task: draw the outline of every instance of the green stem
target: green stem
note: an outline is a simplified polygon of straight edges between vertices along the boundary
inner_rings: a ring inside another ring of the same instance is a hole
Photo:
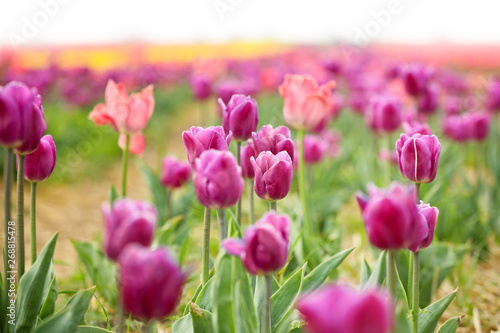
[[[414,333],[418,333],[418,327],[419,305],[419,275],[420,277],[419,252],[413,253],[412,251],[411,255],[413,258],[412,291],[412,325]]]
[[[209,259],[210,237],[211,213],[211,208],[205,207],[204,221],[203,230],[203,234],[202,257],[202,283],[205,284],[209,281]]]
[[[172,192],[172,190],[168,190],[167,188],[166,195],[166,219],[168,219],[170,218],[172,213],[171,210]]]
[[[306,192],[305,164],[304,159],[304,130],[299,130],[298,135],[299,133],[299,159],[298,170],[299,176],[298,180],[299,184],[299,193],[303,208],[304,216],[304,225],[305,233],[308,234],[310,230],[308,206]]]
[[[156,326],[156,322],[153,320],[151,320],[145,324],[143,328],[143,332],[146,333],[154,333],[155,331]]]
[[[271,311],[270,300],[272,292],[272,274],[268,274],[264,276],[265,284],[265,294],[263,310],[262,317],[263,318],[262,325],[262,332],[265,333],[271,333]]]
[[[242,201],[241,196],[238,201],[236,206],[236,210],[237,222],[239,226],[241,226],[242,216]],[[236,141],[236,157],[238,165],[239,166],[241,166],[241,143],[240,141]]]
[[[254,183],[253,179],[250,179],[249,184],[250,184],[249,189],[249,196],[250,214],[250,224],[254,224],[255,220],[254,203]]]
[[[388,290],[393,297],[395,301],[397,296],[396,293],[396,266],[395,268],[396,263],[395,258],[396,254],[396,250],[389,250],[388,252],[387,265],[387,282]]]
[[[415,189],[416,203],[419,204],[419,196],[421,183],[415,183]]]
[[[221,243],[227,237],[227,233],[226,228],[227,228],[226,223],[226,210],[224,209],[219,209],[218,211],[217,209],[217,213],[219,228],[219,239]]]
[[[269,207],[270,211],[271,211],[275,210],[273,211],[277,212],[277,201],[270,201],[269,203]]]
[[[122,197],[126,197],[126,193],[127,191],[126,187],[127,181],[127,173],[128,159],[130,140],[130,135],[126,133],[126,141],[122,156]]]
[[[10,285],[7,279],[9,270],[8,265],[7,255],[8,249],[8,240],[9,236],[8,231],[9,223],[11,220],[11,203],[12,181],[12,170],[13,172],[12,163],[13,153],[12,148],[5,148],[4,175],[3,174],[4,194],[4,234],[5,238],[4,249],[4,254],[3,258],[4,262],[4,277],[5,281],[4,286]],[[8,304],[9,297],[7,291],[4,294],[4,304]],[[4,320],[4,325],[3,330],[7,332],[7,320]]]
[[[36,236],[36,193],[37,183],[32,181],[31,186],[31,201],[30,210],[31,232],[30,238],[31,242],[31,266],[35,263],[37,255]]]
[[[409,301],[412,299],[413,279],[413,257],[411,254],[411,250],[410,252],[409,258],[408,275],[407,296]]]
[[[120,277],[120,273],[119,271],[116,277],[116,281],[118,293],[118,298],[115,315],[116,317],[115,322],[116,320],[116,329],[117,333],[123,333],[124,331],[124,317],[125,319],[122,303],[122,296],[120,290],[120,281],[119,275]]]
[[[24,229],[24,169],[25,155],[18,155],[19,158],[19,162],[17,178],[17,216],[18,230],[17,234],[18,238],[18,275],[19,281],[24,274],[25,268],[25,252]]]

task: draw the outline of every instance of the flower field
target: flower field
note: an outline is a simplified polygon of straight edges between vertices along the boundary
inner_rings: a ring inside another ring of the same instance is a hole
[[[89,49],[35,49],[16,54],[0,52],[0,145],[6,157],[1,161],[3,222],[0,318],[1,332],[224,332],[367,333],[496,332],[500,330],[500,205],[500,83],[496,48],[464,58],[437,49],[421,54],[410,48],[295,47],[272,44],[235,44],[226,46],[108,47]]]

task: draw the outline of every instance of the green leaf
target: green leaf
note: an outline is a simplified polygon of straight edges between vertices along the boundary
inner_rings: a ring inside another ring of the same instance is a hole
[[[302,291],[308,291],[313,290],[320,286],[324,282],[331,272],[333,270],[338,267],[353,250],[355,248],[351,248],[342,251],[324,261],[305,277],[303,282]]]
[[[455,333],[457,330],[461,322],[461,317],[459,316],[457,317],[455,317],[451,318],[444,323],[438,330],[437,333]]]
[[[65,307],[38,327],[36,329],[33,333],[51,333],[55,332],[62,333],[74,333],[77,327],[83,320],[96,288],[94,287],[79,292],[69,300]]]
[[[193,333],[193,326],[191,314],[187,314],[178,320],[173,323],[172,328],[172,333]],[[189,309],[189,306],[185,307]]]
[[[153,197],[153,202],[157,208],[158,214],[158,218],[159,226],[162,226],[165,222],[167,217],[166,214],[166,210],[167,194],[166,190],[161,183],[159,176],[152,171],[142,160],[138,159],[139,168],[148,186]]]
[[[386,273],[386,255],[387,251],[383,251],[380,255],[370,277],[367,282],[365,286],[368,287],[374,287],[382,285],[384,281]]]
[[[99,327],[89,326],[81,325],[76,328],[75,333],[111,333],[113,332]]]
[[[191,316],[193,331],[195,333],[210,333],[214,332],[212,324],[212,313],[203,309],[199,307],[194,303],[190,302],[188,306]]]
[[[39,314],[40,319],[43,319],[53,314],[55,310],[55,305],[58,295],[56,280],[55,275],[50,282],[50,283],[47,289],[46,297]],[[53,273],[53,267],[52,269],[52,275]]]
[[[363,258],[361,266],[361,270],[360,287],[363,288],[366,284],[368,281],[368,280],[372,273],[371,269],[367,262],[365,258]]]
[[[233,256],[233,280],[235,284],[235,288],[233,289],[234,307],[234,313],[236,332],[259,332],[259,320],[254,303],[253,292],[251,288],[249,276],[239,258]]]
[[[261,319],[262,321],[262,315],[261,317],[264,300],[265,294],[265,280],[264,276],[256,276],[255,288],[254,295],[254,302],[259,319],[259,323]],[[279,290],[280,286],[277,280],[276,280],[273,275],[272,284],[272,294],[276,293]]]
[[[26,333],[31,332],[36,323],[38,315],[42,306],[45,281],[47,277],[53,258],[54,251],[58,235],[57,232],[46,244],[43,248],[39,256],[32,267],[23,275],[19,283],[19,291],[16,308],[18,309],[18,315],[16,319],[16,333]]]
[[[213,326],[215,331],[219,333],[236,333],[233,312],[233,304],[232,300],[233,290],[232,272],[233,262],[233,258],[222,250],[217,259],[215,266],[217,271],[214,278],[214,293],[213,300],[214,298],[213,307]]]
[[[197,297],[195,302],[192,303],[194,303],[201,308],[205,310],[210,311],[212,310],[213,298],[213,297],[214,278],[212,276],[202,288]]]
[[[437,325],[439,320],[444,312],[455,297],[457,293],[457,289],[446,296],[439,300],[431,304],[424,309],[419,313],[419,326],[418,333],[433,333]]]
[[[109,200],[111,206],[113,203],[119,196],[114,185],[111,185],[109,193]]]

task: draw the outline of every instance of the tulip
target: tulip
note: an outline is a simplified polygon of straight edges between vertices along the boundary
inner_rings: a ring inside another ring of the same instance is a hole
[[[284,98],[284,103],[283,114],[286,123],[295,128],[301,130],[311,130],[318,126],[329,114],[331,106],[331,90],[335,87],[335,83],[331,81],[319,86],[315,79],[309,76],[287,74],[282,85],[279,88],[280,95]]]
[[[253,179],[255,175],[254,171],[253,166],[251,163],[251,157],[255,158],[256,156],[253,141],[249,140],[246,146],[244,146],[241,150],[241,161],[242,175],[244,178]]]
[[[210,79],[208,77],[201,75],[193,75],[191,78],[190,85],[193,92],[194,97],[198,100],[205,100],[210,97],[211,91],[211,87],[212,83]]]
[[[488,114],[476,111],[473,111],[466,114],[466,120],[469,128],[469,132],[470,138],[479,141],[485,140],[488,135],[490,123],[490,117]]]
[[[436,86],[432,84],[426,86],[421,95],[418,102],[418,109],[420,113],[427,114],[431,114],[435,113],[437,108],[438,102],[438,90]]]
[[[121,134],[119,138],[118,145],[124,152],[128,144],[128,152],[134,155],[138,155],[140,156],[144,152],[145,146],[146,144],[144,135],[141,133],[137,133],[130,135],[128,138],[129,141],[127,145],[127,135],[125,134]]]
[[[46,180],[51,175],[56,163],[56,147],[51,135],[46,135],[40,139],[40,144],[36,150],[25,157],[25,164],[24,175],[25,179],[31,182],[40,182]]]
[[[252,138],[256,155],[258,156],[261,152],[269,151],[276,155],[280,152],[285,151],[289,154],[290,157],[293,161],[294,155],[294,146],[293,142],[291,138],[291,132],[288,128],[284,126],[280,126],[274,129],[273,129],[272,125],[263,125],[257,133],[252,133]]]
[[[402,123],[402,126],[406,134],[411,137],[412,136],[416,134],[427,135],[432,135],[432,131],[427,123],[422,123],[418,121],[414,120],[409,122],[406,121]]]
[[[445,98],[443,108],[445,112],[446,115],[450,115],[457,114],[462,110],[463,106],[463,104],[458,97],[454,96],[450,96]]]
[[[182,139],[186,148],[188,160],[191,165],[193,165],[196,159],[206,150],[213,149],[223,151],[228,151],[228,146],[231,140],[232,132],[228,133],[227,138],[224,130],[221,126],[209,127],[205,129],[201,127],[192,126],[190,131],[184,131],[182,134]]]
[[[304,161],[306,165],[313,165],[319,163],[323,158],[325,154],[326,150],[326,144],[321,137],[313,135],[305,135],[304,140]],[[296,142],[294,147],[299,147],[301,143]],[[293,161],[294,166],[298,165],[298,160]],[[296,157],[298,156],[298,152],[295,152],[294,155]]]
[[[498,112],[500,109],[500,81],[494,81],[489,84],[489,85],[487,89],[486,106],[487,109],[491,112]]]
[[[256,193],[260,198],[271,201],[274,201],[282,199],[288,194],[291,184],[293,176],[293,170],[292,161],[287,152],[281,152],[275,155],[269,151],[259,153],[257,159],[251,157],[251,162],[253,166],[255,174],[254,184]]]
[[[191,167],[189,163],[180,161],[174,157],[165,157],[162,162],[161,178],[161,182],[163,186],[171,190],[178,188],[184,185],[189,179],[191,172]]]
[[[224,131],[228,133],[232,131],[234,140],[239,141],[244,141],[250,139],[252,134],[256,129],[258,122],[258,113],[257,104],[255,100],[248,96],[240,95],[233,95],[228,104],[226,106],[221,98],[218,101],[223,113],[223,125]]]
[[[127,312],[136,317],[146,320],[161,319],[167,316],[173,312],[182,294],[182,289],[186,276],[180,269],[165,248],[159,248],[155,250],[150,250],[137,245],[129,245],[119,257],[120,271],[119,287],[123,309]]]
[[[444,134],[448,137],[455,141],[459,142],[463,142],[467,141],[470,137],[470,132],[469,134],[470,127],[468,124],[466,119],[461,115],[449,115],[444,118],[442,124]]]
[[[114,201],[111,207],[107,204],[103,204],[102,208],[102,212],[105,222],[104,245],[104,251],[109,258],[116,261],[126,246],[135,243],[145,246],[150,246],[157,220],[157,214],[156,210],[152,204],[145,202],[132,200],[124,198],[121,198]]]
[[[421,200],[419,205],[417,205],[418,214],[421,216],[417,219],[418,227],[418,231],[415,235],[414,239],[408,244],[408,249],[415,253],[422,249],[427,248],[432,242],[434,237],[434,233],[439,213],[438,209],[427,204],[422,201]],[[425,235],[425,238],[422,236]]]
[[[333,158],[338,156],[340,149],[341,135],[338,131],[330,130],[324,130],[319,134],[324,144],[325,151],[324,152],[326,156]]]
[[[390,298],[384,293],[375,289],[366,289],[360,292],[353,290],[348,287],[339,285],[328,285],[314,292],[301,296],[297,304],[298,311],[301,312],[307,322],[306,332],[311,333],[337,332],[340,333],[359,333],[363,332],[378,333],[387,333],[392,330],[394,318],[393,317],[394,310]]]
[[[365,114],[365,119],[368,125],[376,132],[382,132],[389,133],[398,129],[402,119],[401,101],[393,96],[386,96],[380,95],[371,99],[370,105]]]
[[[401,134],[400,138],[396,143],[396,148],[398,155],[398,162],[401,173],[408,180],[418,183],[429,183],[433,181],[436,175],[441,146],[436,136],[432,135],[426,135],[416,134],[411,137],[405,134]]]
[[[416,64],[410,65],[402,66],[400,74],[408,94],[415,96],[422,94],[427,86],[427,82],[429,78],[429,74],[427,70],[424,66]]]
[[[379,152],[378,156],[380,160],[385,161],[390,161],[390,163],[395,165],[398,164],[397,152],[394,150],[389,151],[385,149],[381,149]]]

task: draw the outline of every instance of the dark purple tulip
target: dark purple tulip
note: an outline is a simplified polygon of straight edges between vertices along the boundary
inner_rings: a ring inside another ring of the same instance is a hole
[[[246,145],[242,147],[240,155],[241,159],[242,176],[245,178],[253,179],[255,174],[254,171],[253,166],[250,161],[252,157],[255,158],[255,152],[253,142],[252,140],[249,140]]]
[[[409,243],[408,249],[416,253],[416,252],[420,250],[428,247],[432,242],[434,237],[434,233],[439,213],[438,209],[427,204],[420,200],[420,203],[417,207],[418,212],[421,217],[417,221],[417,232],[415,235],[414,240]]]
[[[141,201],[135,201],[125,198],[121,198],[114,201],[111,208],[108,203],[102,205],[102,211],[105,221],[104,246],[105,252],[109,258],[116,261],[123,249],[129,244],[136,243],[145,246],[149,246],[152,241],[157,219],[157,215],[156,210],[152,204]]]
[[[490,123],[490,116],[485,113],[477,111],[471,111],[464,115],[469,128],[469,134],[471,139],[479,141],[485,140],[488,136]]]
[[[496,112],[500,111],[500,81],[494,81],[489,84],[489,85],[487,89],[486,104],[486,108],[491,112]]]
[[[46,135],[40,139],[40,143],[36,150],[25,157],[25,164],[24,175],[27,180],[31,182],[40,182],[47,179],[52,173],[56,164],[56,147],[51,135]]]
[[[204,100],[210,97],[211,91],[212,86],[211,88],[212,83],[210,79],[207,77],[203,75],[196,74],[191,77],[190,83],[191,87],[194,97],[198,100]]]
[[[211,149],[224,151],[228,151],[228,146],[232,136],[232,131],[227,136],[224,130],[221,126],[209,127],[205,129],[201,127],[192,126],[190,131],[184,131],[182,135],[183,142],[186,148],[188,160],[192,166],[194,162],[204,151]]]
[[[289,217],[286,215],[280,215],[274,212],[270,212],[263,215],[263,217],[245,231],[244,239],[226,239],[222,244],[229,254],[239,256],[248,272],[255,275],[263,275],[274,272],[282,268],[286,264],[288,256],[289,235],[291,224]]]
[[[428,135],[433,135],[432,131],[427,123],[422,123],[418,121],[414,120],[415,121],[408,122],[404,122],[403,121],[402,126],[406,134],[411,137],[415,134]]]
[[[436,175],[441,146],[436,136],[432,135],[426,135],[416,134],[410,137],[406,134],[401,134],[400,138],[396,143],[396,149],[398,153],[398,160],[400,171],[405,178],[416,183],[429,183],[433,181]]]
[[[373,131],[387,133],[392,132],[398,129],[401,123],[402,117],[402,109],[400,100],[396,97],[385,95],[380,95],[375,97],[371,100],[370,105],[365,114],[365,120]]]
[[[307,333],[323,333],[327,332],[344,333],[388,333],[392,330],[394,318],[393,317],[394,310],[392,301],[384,292],[374,289],[368,289],[358,292],[346,286],[336,285],[327,285],[316,291],[301,296],[297,304],[297,310],[301,312],[307,322],[305,329]]]
[[[449,115],[444,118],[442,124],[443,131],[446,136],[451,139],[458,142],[464,142],[470,139],[470,127],[465,117],[461,115]]]
[[[255,153],[258,156],[262,152],[269,151],[276,155],[280,152],[285,151],[289,154],[290,157],[293,161],[294,153],[294,146],[293,142],[291,138],[291,132],[288,128],[284,126],[280,126],[274,129],[273,129],[272,125],[263,125],[257,133],[252,133],[252,137],[254,145]]]
[[[182,294],[182,289],[186,276],[180,269],[165,248],[160,248],[152,250],[136,245],[128,245],[119,258],[120,270],[120,278],[119,285],[122,305],[124,310],[134,316],[147,321],[154,319],[161,319],[167,316],[173,312]]]
[[[257,104],[255,100],[248,96],[240,95],[234,95],[226,106],[221,98],[218,101],[223,114],[223,127],[226,133],[232,131],[234,140],[239,141],[244,141],[250,139],[252,134],[256,129],[259,120]]]
[[[293,167],[291,158],[286,151],[280,152],[275,155],[269,151],[265,151],[258,155],[257,159],[251,157],[251,162],[253,166],[255,174],[254,186],[256,194],[261,198],[266,200],[273,201],[283,199],[289,192],[293,176]]]
[[[429,74],[427,70],[424,66],[417,64],[408,65],[402,66],[400,74],[406,89],[407,93],[413,96],[419,95],[423,93],[427,85]]]
[[[163,186],[172,190],[173,189],[178,188],[184,185],[189,179],[191,172],[191,167],[189,163],[180,161],[176,158],[172,156],[164,158],[162,162],[161,178],[161,182]]]
[[[438,90],[436,85],[430,84],[425,87],[425,88],[419,98],[418,104],[418,108],[419,112],[426,114],[432,114],[436,111],[438,104]]]
[[[199,159],[196,160],[193,166],[193,178],[195,189],[198,199],[203,206],[213,209],[226,209],[236,204],[240,198],[242,194],[244,186],[244,181],[241,174],[241,168],[237,165],[237,161],[229,151],[220,151],[211,149],[202,153]]]

